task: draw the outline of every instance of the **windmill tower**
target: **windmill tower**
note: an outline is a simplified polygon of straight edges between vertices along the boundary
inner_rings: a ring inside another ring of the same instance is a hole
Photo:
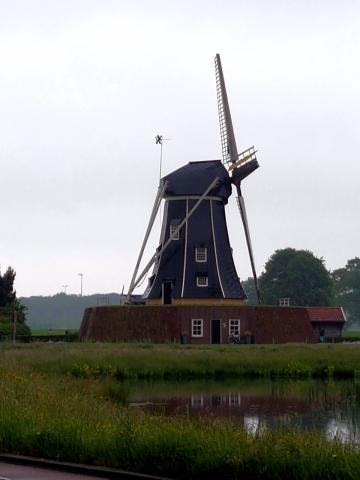
[[[126,301],[131,304],[131,293],[147,274],[149,270],[153,268],[143,299],[148,304],[169,304],[182,305],[186,304],[209,305],[240,305],[246,302],[246,295],[239,280],[234,263],[228,233],[225,214],[225,207],[232,192],[232,185],[236,187],[238,207],[240,211],[257,293],[258,291],[256,273],[244,201],[241,190],[241,181],[259,167],[254,146],[238,155],[220,58],[218,53],[215,58],[216,84],[223,160],[191,162],[161,179],[150,220],[133,275]],[[138,272],[143,253],[162,200],[165,202],[162,226],[159,246],[140,275]]]

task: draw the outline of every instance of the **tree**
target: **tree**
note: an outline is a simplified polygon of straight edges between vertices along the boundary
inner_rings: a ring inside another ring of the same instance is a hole
[[[247,296],[247,303],[250,305],[256,305],[258,304],[256,291],[254,279],[252,277],[248,277],[247,280],[241,282],[242,285]]]
[[[346,314],[349,324],[353,326],[360,323],[360,257],[356,257],[349,260],[344,268],[341,268],[333,271],[331,275],[334,285],[335,297],[336,303],[342,306]]]
[[[16,272],[9,266],[5,273],[2,275],[0,270],[0,307],[9,306],[14,304],[16,300],[16,293],[14,290],[14,283]]]
[[[326,270],[323,259],[315,257],[312,252],[305,250],[298,250],[291,248],[276,250],[265,265],[265,271],[259,279],[260,295],[262,303],[275,305],[279,303],[279,298],[290,298],[290,304],[297,306],[327,306],[333,304],[333,287],[330,273]]]
[[[24,323],[26,319],[25,318],[26,307],[18,300],[16,296],[16,292],[14,289],[14,284],[16,273],[12,267],[8,267],[5,273],[2,275],[0,270],[0,308],[5,309],[12,312],[15,308],[18,313],[18,319],[19,323]]]

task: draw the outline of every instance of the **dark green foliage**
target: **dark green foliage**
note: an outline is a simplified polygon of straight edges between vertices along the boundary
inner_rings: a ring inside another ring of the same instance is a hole
[[[3,336],[12,336],[13,334],[13,329],[14,327],[13,323],[5,322],[0,322],[0,337]],[[31,335],[31,331],[29,327],[24,323],[20,323],[16,325],[16,336],[29,336]]]
[[[7,333],[1,333],[6,331],[7,327],[2,324],[12,324],[14,317],[14,313],[16,310],[17,322],[20,325],[24,325],[26,319],[25,316],[26,307],[17,299],[15,290],[14,289],[14,284],[16,273],[12,267],[8,267],[5,273],[0,275],[0,335],[7,335]],[[30,330],[26,327],[23,334],[26,335],[30,334]]]
[[[3,275],[0,270],[0,307],[4,307],[9,305],[13,305],[16,301],[16,293],[14,290],[14,283],[16,272],[10,267],[9,267]]]
[[[334,284],[335,296],[335,301],[344,308],[350,327],[356,325],[360,324],[360,257],[356,257],[349,260],[344,268],[338,269],[332,272],[331,276]]]
[[[261,298],[262,304],[277,305],[280,298],[290,298],[291,305],[300,306],[327,306],[333,304],[333,287],[331,277],[324,264],[324,260],[316,257],[309,251],[290,248],[280,250],[276,250],[265,265],[265,271],[261,276],[259,280]]]
[[[247,303],[250,305],[254,305],[258,304],[257,297],[254,280],[252,277],[248,277],[248,279],[244,281],[241,282],[247,296]]]

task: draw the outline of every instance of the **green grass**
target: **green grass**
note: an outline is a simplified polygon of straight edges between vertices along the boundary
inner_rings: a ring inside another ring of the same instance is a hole
[[[80,330],[76,329],[37,329],[32,327],[31,332],[33,336],[47,336],[49,335],[54,336],[58,336],[56,335],[62,336],[66,334],[67,331],[69,335],[70,334],[78,334]]]
[[[181,378],[187,375],[210,377],[229,371],[231,375],[255,372],[268,376],[272,371],[285,375],[305,372],[309,374],[325,369],[333,374],[346,366],[347,372],[359,365],[360,349],[357,345],[271,346],[188,347],[112,344],[36,344],[10,346],[0,344],[0,451],[60,460],[102,465],[167,476],[178,479],[330,479],[359,479],[360,455],[355,447],[328,442],[317,432],[305,433],[282,431],[275,433],[265,429],[253,438],[229,421],[215,420],[192,420],[188,417],[177,418],[155,417],[126,408],[119,399],[119,393],[109,386],[113,376],[126,376],[133,377],[177,375]]]
[[[360,340],[360,330],[344,330],[342,334],[343,337],[345,338],[349,338],[356,339]]]
[[[172,380],[239,378],[271,378],[275,377],[294,378],[316,378],[327,377],[350,378],[360,375],[360,349],[358,345],[327,344],[307,345],[268,345],[190,346],[139,344],[94,344],[89,343],[61,346],[53,349],[51,345],[38,348],[25,347],[18,350],[19,363],[30,363],[38,372],[68,374],[78,378],[99,378],[110,376],[120,379],[159,379]]]

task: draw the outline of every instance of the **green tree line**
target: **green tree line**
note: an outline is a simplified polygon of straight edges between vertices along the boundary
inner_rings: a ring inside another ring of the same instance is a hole
[[[278,305],[280,298],[290,298],[290,305],[299,306],[325,306],[338,305],[344,308],[349,328],[360,328],[360,258],[356,257],[349,260],[344,267],[331,271],[327,270],[323,258],[318,258],[310,251],[291,248],[275,250],[265,265],[264,271],[259,278],[261,304]],[[15,272],[10,266],[4,274],[0,274],[0,335],[5,322],[9,325],[13,310],[17,308],[19,312],[19,323],[25,324],[25,311],[26,309],[28,324],[33,328],[79,328],[85,307],[120,303],[120,295],[113,293],[87,296],[67,295],[63,293],[45,297],[41,296],[23,297],[18,300],[14,288]],[[248,303],[253,304],[257,303],[254,283],[252,277],[242,282],[248,297]]]
[[[349,328],[360,328],[360,258],[356,257],[349,260],[344,267],[331,271],[326,270],[324,259],[316,257],[312,252],[305,250],[297,250],[293,248],[275,250],[265,265],[264,271],[259,278],[259,284],[261,303],[269,305],[278,305],[280,299],[288,298],[292,306],[326,306],[339,305],[343,308],[347,317]],[[257,303],[256,293],[253,279],[249,278],[242,283],[248,297],[248,301],[251,305]]]
[[[14,317],[16,314],[16,322],[17,320],[16,331],[17,335],[28,335],[31,333],[29,328],[26,324],[25,307],[17,298],[14,288],[14,284],[16,273],[12,267],[8,267],[4,273],[0,272],[0,336],[5,335],[10,335],[13,333],[14,323]]]

